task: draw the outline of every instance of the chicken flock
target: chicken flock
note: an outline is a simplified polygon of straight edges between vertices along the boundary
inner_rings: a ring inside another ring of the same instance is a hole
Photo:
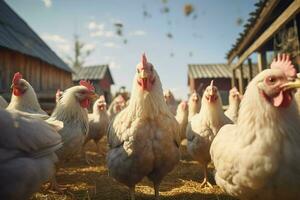
[[[82,80],[79,84],[62,91],[58,90],[55,95],[56,107],[50,116],[42,110],[33,87],[17,72],[12,79],[12,94],[9,104],[0,95],[0,199],[29,199],[44,183],[49,182],[49,190],[63,192],[67,189],[56,182],[56,174],[71,158],[78,154],[89,164],[94,161],[85,154],[85,146],[91,139],[96,144],[98,153],[104,155],[98,142],[107,135],[108,151],[106,157],[109,176],[128,187],[131,200],[135,200],[135,187],[145,176],[153,183],[155,199],[159,199],[159,187],[165,176],[174,169],[180,160],[180,146],[185,145],[188,152],[205,174],[200,187],[213,187],[208,178],[208,173],[213,173],[217,185],[229,194],[241,199],[299,199],[300,195],[300,144],[300,90],[300,79],[287,54],[279,55],[268,68],[258,74],[248,85],[244,95],[240,94],[236,88],[232,88],[229,93],[229,106],[225,113],[219,92],[213,81],[204,89],[202,97],[196,91],[192,92],[188,100],[178,103],[170,90],[163,91],[162,84],[154,65],[149,62],[144,53],[137,67],[132,86],[131,97],[127,102],[122,95],[117,96],[108,107],[104,96],[96,94],[93,86],[90,82]],[[214,165],[214,171],[209,172],[208,165]],[[92,112],[88,113],[91,106]]]

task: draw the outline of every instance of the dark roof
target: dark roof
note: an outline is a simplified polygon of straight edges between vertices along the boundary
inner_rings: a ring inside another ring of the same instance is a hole
[[[0,48],[5,48],[25,54],[33,57],[38,58],[47,63],[56,66],[56,67],[69,72],[73,72],[68,66],[68,65],[61,60],[47,45],[29,26],[26,22],[13,11],[4,1],[5,0],[0,0]]]
[[[189,64],[188,67],[188,74],[189,78],[193,79],[206,78],[232,78],[232,72],[230,66],[227,64]],[[244,78],[249,78],[249,69],[248,65],[243,65]],[[254,76],[258,73],[257,64],[253,64],[252,66],[253,72],[253,76]],[[236,75],[238,78],[239,69],[237,69],[236,71]]]
[[[255,11],[249,13],[249,17],[247,22],[244,26],[244,30],[241,32],[236,40],[235,44],[233,44],[231,49],[229,51],[226,56],[226,58],[230,58],[229,57],[235,50],[240,44],[243,40],[246,35],[248,34],[249,30],[253,27],[260,15],[263,9],[269,0],[259,0],[258,2],[254,4],[256,8]]]
[[[72,76],[73,81],[86,80],[100,80],[104,78],[107,73],[108,73],[109,78],[111,79],[111,83],[114,84],[108,65],[96,65],[98,66],[93,66],[81,67],[77,69],[75,67],[74,71],[73,78]]]

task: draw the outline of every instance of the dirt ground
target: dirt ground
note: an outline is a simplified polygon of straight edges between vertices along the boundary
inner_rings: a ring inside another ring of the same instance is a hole
[[[105,159],[105,154],[107,150],[106,145],[106,141],[104,138],[100,144],[104,155],[97,154],[95,144],[91,142],[86,147],[88,155],[95,159],[95,164],[90,165],[86,164],[80,156],[77,157],[67,163],[59,170],[57,178],[59,183],[68,187],[68,194],[61,195],[44,189],[46,185],[43,187],[41,192],[33,195],[32,200],[67,200],[71,199],[86,200],[92,199],[99,200],[122,200],[129,199],[129,193],[127,187],[117,182],[112,178],[108,176]],[[190,158],[186,151],[185,146],[182,146],[182,160],[169,175],[165,177],[160,187],[160,199],[163,200],[233,200],[235,199],[224,192],[216,185],[211,174],[210,180],[214,185],[214,189],[206,188],[200,188],[200,184],[202,180],[203,176],[201,169],[197,163]],[[154,191],[151,183],[146,178],[136,186],[136,200],[147,200],[154,199]]]

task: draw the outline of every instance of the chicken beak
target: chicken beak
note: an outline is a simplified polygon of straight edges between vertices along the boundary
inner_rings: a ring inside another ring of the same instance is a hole
[[[90,99],[94,101],[95,100],[99,98],[99,95],[98,95],[94,92],[91,91],[88,96]]]
[[[300,79],[298,78],[296,78],[295,81],[286,83],[281,86],[281,89],[282,87],[284,91],[293,89],[300,88]]]

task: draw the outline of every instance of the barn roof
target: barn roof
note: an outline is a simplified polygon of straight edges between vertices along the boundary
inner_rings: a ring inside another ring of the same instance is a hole
[[[15,51],[40,59],[45,62],[65,71],[72,72],[72,71],[65,62],[56,55],[56,53],[51,50],[48,46],[29,26],[21,17],[17,14],[2,0],[0,0],[0,48],[6,48]]]
[[[110,80],[111,84],[114,84],[114,82],[108,65],[95,65],[97,66],[93,66],[81,67],[77,69],[74,69],[75,72],[72,77],[73,81],[86,80],[100,80],[104,78],[107,73]]]
[[[227,64],[189,64],[188,67],[188,74],[189,78],[193,79],[206,78],[232,78],[232,72],[230,66]],[[249,69],[248,65],[245,65],[243,66],[244,78],[248,78],[249,76]],[[257,64],[253,64],[252,67],[253,71],[253,75],[256,75],[258,72],[257,68]],[[240,73],[239,72],[239,69],[236,69],[237,73],[236,74]]]

